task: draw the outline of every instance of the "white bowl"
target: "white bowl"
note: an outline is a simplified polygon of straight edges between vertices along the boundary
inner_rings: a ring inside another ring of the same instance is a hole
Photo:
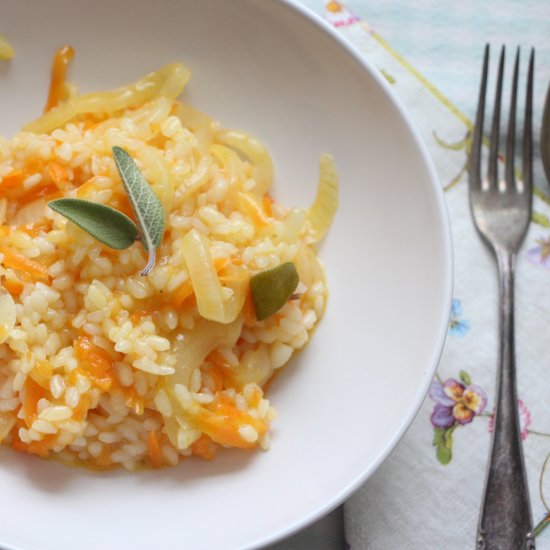
[[[91,2],[29,0],[12,4],[3,11],[0,32],[6,33],[18,52],[15,60],[0,64],[0,131],[7,136],[41,112],[47,91],[51,56],[55,49],[66,42],[76,48],[71,78],[82,90],[107,89],[126,83],[170,61],[181,60],[194,71],[184,97],[230,127],[245,128],[260,137],[272,152],[277,173],[274,195],[288,205],[308,205],[315,193],[320,152],[332,152],[338,165],[342,181],[341,205],[333,227],[321,249],[331,293],[327,312],[310,345],[275,382],[269,396],[280,413],[274,426],[271,451],[264,453],[222,452],[212,464],[195,459],[163,471],[94,473],[3,450],[0,457],[0,545],[5,549],[75,550],[118,548],[225,549],[253,547],[272,542],[308,524],[340,503],[382,463],[408,426],[424,398],[444,342],[451,296],[451,245],[446,209],[433,167],[411,123],[375,67],[370,66],[321,21],[290,1],[216,0],[98,0]]]

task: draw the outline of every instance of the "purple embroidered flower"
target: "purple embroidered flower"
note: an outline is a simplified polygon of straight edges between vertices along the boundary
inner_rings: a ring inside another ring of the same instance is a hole
[[[530,262],[534,264],[540,265],[547,269],[550,269],[550,239],[542,239],[542,238],[535,241],[537,245],[527,251],[527,257]]]
[[[521,435],[522,440],[526,439],[529,432],[528,429],[531,423],[531,413],[522,401],[521,398],[517,400],[520,423]],[[488,427],[489,432],[492,433],[494,428],[494,411],[490,417]]]
[[[471,384],[467,385],[455,379],[451,378],[446,380],[442,383],[436,380],[433,381],[430,387],[429,394],[430,398],[436,402],[431,417],[432,425],[436,428],[449,428],[456,424],[466,424],[471,422],[475,415],[481,414],[485,408],[487,401],[487,397],[484,391],[479,386]]]

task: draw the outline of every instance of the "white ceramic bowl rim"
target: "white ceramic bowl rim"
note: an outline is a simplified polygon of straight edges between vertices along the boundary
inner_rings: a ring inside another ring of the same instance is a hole
[[[279,0],[311,23],[323,29],[333,40],[362,66],[385,92],[387,96],[406,124],[429,172],[438,207],[444,222],[439,229],[444,233],[444,240],[447,244],[444,251],[445,271],[448,275],[448,279],[445,283],[446,289],[446,298],[442,305],[442,319],[449,316],[452,297],[452,286],[453,260],[450,221],[444,196],[434,164],[420,135],[410,116],[395,93],[380,72],[327,22],[318,15],[302,5],[296,0]],[[281,531],[275,533],[256,543],[255,548],[276,542],[306,527],[330,512],[353,494],[380,466],[396,446],[414,419],[427,394],[429,387],[437,368],[443,349],[447,334],[447,325],[442,323],[433,355],[423,383],[419,388],[414,406],[403,420],[400,428],[394,435],[390,443],[364,471],[323,506]]]

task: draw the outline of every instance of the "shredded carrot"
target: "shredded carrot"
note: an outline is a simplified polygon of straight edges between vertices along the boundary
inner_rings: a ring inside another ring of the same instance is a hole
[[[150,431],[147,438],[148,455],[152,466],[156,468],[161,467],[162,463],[162,458],[160,446],[155,432]]]
[[[258,407],[263,397],[263,393],[261,389],[259,388],[255,388],[252,393],[249,399],[249,403],[251,407],[256,408]]]
[[[139,323],[142,319],[153,314],[152,313],[151,311],[144,310],[140,310],[135,312],[130,316],[131,323],[135,325]]]
[[[265,195],[262,200],[262,203],[263,209],[265,213],[268,217],[272,217],[273,215],[273,199],[269,195]]]
[[[91,399],[89,395],[83,394],[80,398],[78,405],[73,409],[73,419],[78,421],[82,420],[86,417],[88,412],[91,405]]]
[[[224,386],[224,375],[221,368],[217,366],[213,366],[207,371],[213,381],[214,391],[221,391]]]
[[[2,181],[0,183],[0,191],[4,191],[4,190],[16,188],[22,185],[23,179],[24,181],[25,176],[22,170],[17,169],[3,177]]]
[[[66,187],[69,182],[69,172],[63,165],[58,162],[54,161],[49,161],[47,169],[49,174],[52,180],[59,189]]]
[[[177,309],[181,308],[184,303],[194,292],[193,287],[190,280],[188,280],[183,283],[176,289],[172,295],[171,300],[171,304]]]
[[[79,186],[76,191],[77,198],[83,199],[88,198],[93,192],[97,190],[96,183],[96,177],[93,177],[88,180]]]
[[[206,434],[202,434],[200,438],[191,445],[191,450],[193,455],[198,456],[207,460],[212,460],[215,456],[216,449],[215,445],[210,438]]]
[[[192,422],[196,424],[199,429],[211,438],[214,442],[231,447],[237,447],[243,449],[250,449],[256,447],[258,442],[250,442],[245,440],[239,432],[239,428],[243,426],[248,425],[255,429],[259,436],[263,435],[267,431],[268,427],[265,423],[258,419],[232,405],[227,403],[223,400],[218,398],[216,401],[200,408],[191,415]]]
[[[49,452],[55,440],[55,435],[46,435],[42,440],[38,441],[33,441],[30,443],[25,443],[19,439],[17,439],[12,443],[12,447],[17,451],[37,455],[43,458],[49,458]]]
[[[134,221],[136,221],[135,214],[133,210],[127,194],[120,192],[114,192],[110,199],[106,204],[111,207],[123,213],[129,217]]]
[[[111,454],[111,450],[109,445],[104,445],[102,451],[99,456],[95,460],[95,465],[100,468],[107,468],[112,465]]]
[[[18,297],[23,291],[24,287],[23,283],[16,279],[5,279],[3,283],[4,288],[10,293],[12,297]]]
[[[49,383],[53,373],[53,370],[50,362],[46,360],[38,360],[29,374],[32,379],[40,386],[45,390],[49,390]]]
[[[96,345],[87,336],[81,336],[74,342],[75,353],[81,367],[86,373],[94,385],[103,391],[107,391],[111,388],[115,376],[113,366],[113,362],[107,351]]]
[[[0,236],[7,236],[9,233],[10,228],[8,226],[4,225],[0,225]]]
[[[66,75],[68,66],[74,55],[74,51],[72,47],[68,46],[63,46],[57,50],[54,56],[52,64],[50,85],[48,97],[44,112],[46,112],[53,108],[66,99]]]
[[[171,297],[171,304],[177,309],[181,309],[184,305],[192,305],[191,302],[187,304],[187,300],[195,293],[191,282],[189,279],[176,288]],[[214,269],[218,272],[222,271],[231,261],[229,258],[218,258],[214,260]]]
[[[248,291],[244,303],[243,308],[243,312],[244,324],[248,326],[254,325],[257,321],[256,317],[256,313],[251,293],[252,292]]]
[[[0,245],[0,252],[5,256],[2,262],[5,267],[12,268],[26,273],[32,276],[34,280],[48,281],[49,279],[46,266],[42,265],[42,264],[8,248]]]
[[[37,404],[40,399],[46,396],[45,390],[30,377],[27,377],[20,391],[20,396],[25,423],[30,427],[34,421],[37,415]]]
[[[37,236],[42,232],[48,232],[51,228],[52,224],[52,220],[44,220],[44,221],[15,226],[14,229],[25,232],[26,233],[33,237]]]
[[[231,367],[221,354],[216,349],[207,356],[206,361],[212,363],[213,367],[209,368],[206,372],[212,379],[214,386],[214,391],[220,391],[224,388],[233,387],[236,385]]]
[[[253,220],[258,226],[266,226],[270,223],[266,215],[262,209],[253,197],[248,193],[243,192],[239,192],[239,196],[242,205]]]
[[[216,258],[214,261],[214,267],[216,271],[216,272],[220,272],[222,270],[230,263],[230,259],[228,258],[223,257],[221,258]]]
[[[28,191],[22,194],[23,195],[18,198],[20,206],[22,206],[40,198],[46,198],[49,200],[59,197],[61,195],[57,186],[53,184],[44,182],[35,186]]]
[[[126,406],[133,410],[136,415],[143,415],[145,407],[145,401],[143,397],[138,394],[134,387],[125,388],[119,385],[115,386],[114,393],[121,393],[125,399]]]

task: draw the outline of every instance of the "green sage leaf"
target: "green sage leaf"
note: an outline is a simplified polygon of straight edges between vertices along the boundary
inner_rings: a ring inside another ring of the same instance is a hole
[[[287,262],[269,270],[261,272],[250,278],[250,287],[257,319],[261,321],[271,316],[281,309],[291,297],[299,282],[299,276],[295,266],[292,262]]]
[[[51,209],[65,217],[99,241],[108,246],[115,249],[125,249],[132,245],[139,236],[139,232],[135,223],[123,213],[104,204],[73,198],[63,198],[49,202],[48,205]]]
[[[156,256],[156,249],[161,243],[164,232],[164,210],[158,198],[132,158],[125,150],[120,147],[114,146],[113,153],[115,162],[125,189],[129,197],[139,225],[142,243],[149,256],[148,263],[141,273],[143,276],[147,275],[154,265]]]

